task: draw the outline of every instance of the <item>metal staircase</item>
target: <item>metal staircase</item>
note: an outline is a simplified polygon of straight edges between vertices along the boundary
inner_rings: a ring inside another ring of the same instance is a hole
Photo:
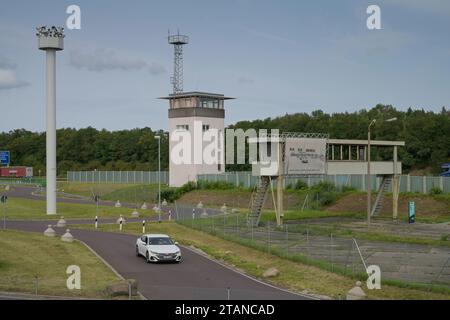
[[[258,227],[261,215],[261,211],[266,200],[268,192],[271,182],[271,178],[268,176],[260,176],[256,190],[252,195],[252,200],[250,213],[248,217],[248,226]]]
[[[385,195],[388,191],[390,186],[392,183],[392,177],[390,176],[383,176],[382,182],[379,187],[377,196],[371,212],[371,216],[378,216],[381,211],[382,208]]]

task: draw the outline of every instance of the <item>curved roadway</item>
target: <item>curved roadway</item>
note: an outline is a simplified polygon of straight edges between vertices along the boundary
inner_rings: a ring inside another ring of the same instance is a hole
[[[136,279],[138,283],[138,289],[141,294],[148,299],[182,300],[189,299],[227,299],[229,293],[231,299],[256,300],[273,300],[310,299],[310,298],[277,288],[237,272],[186,247],[181,247],[184,260],[181,264],[147,264],[144,258],[135,257],[135,236],[124,234],[83,230],[70,230],[75,238],[84,242],[115,269],[120,275],[127,279]],[[49,223],[54,225],[54,221],[7,221],[7,228],[18,230],[36,232],[43,232]],[[23,189],[23,193],[16,191],[9,194],[14,197],[29,194]],[[55,228],[58,234],[62,234],[65,228]],[[83,223],[78,220],[73,223]],[[63,201],[68,199],[59,199]]]

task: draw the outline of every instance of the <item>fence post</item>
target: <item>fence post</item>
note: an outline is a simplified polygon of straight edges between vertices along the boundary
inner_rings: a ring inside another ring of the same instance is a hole
[[[427,187],[426,176],[422,176],[422,181],[423,179],[422,183],[422,187],[423,191],[422,193],[426,194],[427,192]]]
[[[334,257],[333,238],[333,234],[330,234],[330,256],[331,266],[331,270],[332,272],[334,268],[333,263]]]
[[[284,225],[286,226],[286,250],[289,255],[289,235],[288,228],[288,224]]]
[[[39,282],[39,278],[36,274],[35,279],[35,295],[38,295]]]

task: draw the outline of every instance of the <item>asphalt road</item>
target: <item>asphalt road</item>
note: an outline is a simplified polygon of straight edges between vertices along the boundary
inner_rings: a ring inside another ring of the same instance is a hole
[[[85,230],[70,230],[75,238],[85,242],[126,279],[136,279],[138,283],[138,289],[141,294],[148,299],[165,300],[185,300],[189,299],[208,300],[219,300],[227,299],[229,293],[230,299],[255,300],[290,300],[295,299],[302,300],[311,298],[292,293],[266,284],[237,272],[214,261],[188,248],[182,247],[183,262],[179,264],[147,264],[144,258],[135,256],[135,249],[136,237],[131,235]],[[11,229],[34,232],[43,232],[49,223],[54,225],[54,221],[7,221],[6,228]],[[14,193],[9,195],[16,197],[30,197],[31,192],[22,188],[14,188]],[[55,228],[58,234],[62,234],[66,228]],[[92,221],[77,220],[73,223],[92,223]]]

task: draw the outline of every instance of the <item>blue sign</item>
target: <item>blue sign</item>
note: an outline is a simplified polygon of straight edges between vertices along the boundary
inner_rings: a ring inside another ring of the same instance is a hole
[[[415,202],[409,202],[409,222],[410,224],[415,222]]]
[[[0,164],[9,165],[10,161],[10,152],[8,151],[0,151]]]

